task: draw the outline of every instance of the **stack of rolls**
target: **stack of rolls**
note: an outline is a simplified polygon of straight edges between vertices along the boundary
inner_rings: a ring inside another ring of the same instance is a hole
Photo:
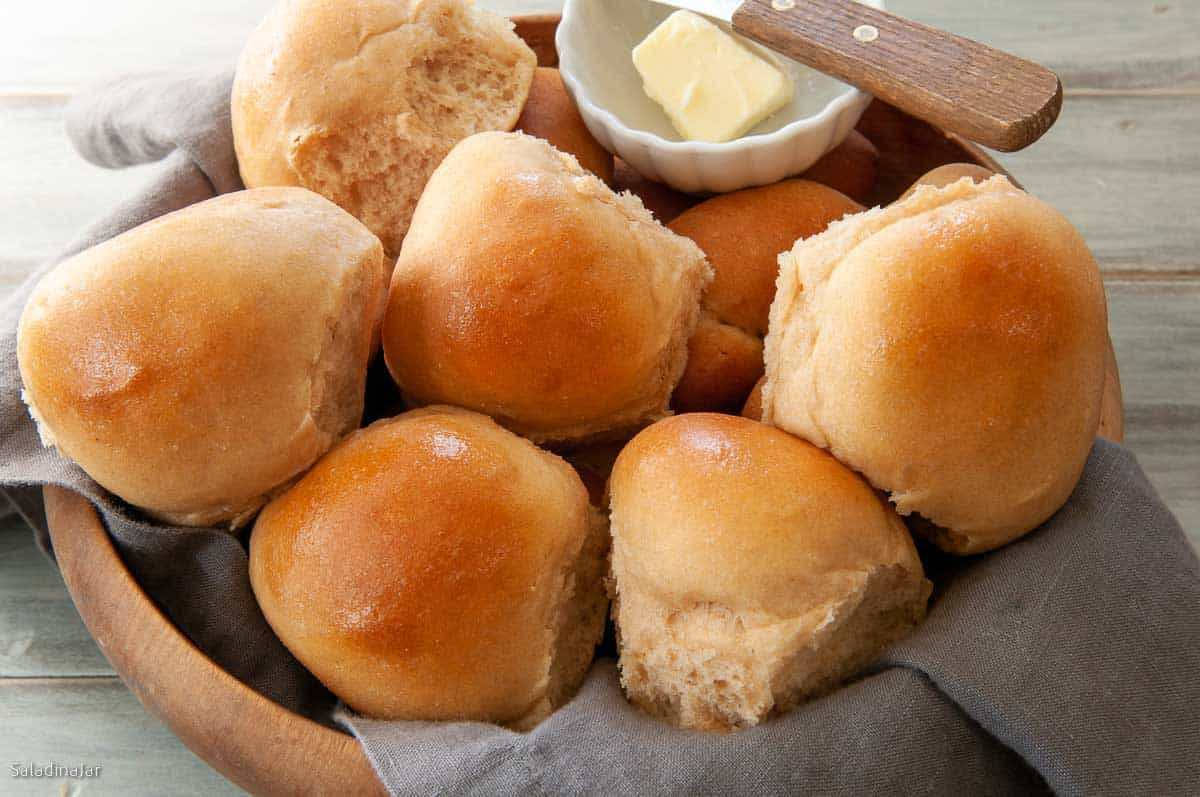
[[[1102,417],[1109,360],[1105,298],[1096,265],[1079,235],[1055,210],[986,170],[961,164],[934,171],[893,204],[869,210],[880,153],[857,132],[801,177],[708,199],[683,195],[638,176],[593,139],[554,69],[542,68],[508,22],[463,0],[282,0],[251,37],[240,60],[230,106],[238,161],[247,188],[154,220],[62,263],[37,286],[21,318],[18,345],[25,399],[43,437],[134,510],[162,523],[249,530],[249,579],[266,619],[295,657],[353,710],[386,720],[485,721],[527,731],[570,699],[587,673],[611,615],[625,694],[646,713],[683,727],[724,732],[752,726],[839,686],[923,621],[931,591],[912,535],[955,555],[978,554],[1015,541],[1056,512],[1073,490]],[[391,417],[363,420],[370,367],[404,399]]]

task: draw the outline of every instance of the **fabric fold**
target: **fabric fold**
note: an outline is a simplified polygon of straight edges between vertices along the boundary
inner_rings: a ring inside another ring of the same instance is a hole
[[[74,147],[89,163],[108,168],[119,168],[157,161],[178,150],[185,152],[193,164],[210,180],[214,194],[243,189],[232,144],[230,98],[234,71],[226,70],[121,76],[97,83],[73,98],[66,111],[65,128]]]

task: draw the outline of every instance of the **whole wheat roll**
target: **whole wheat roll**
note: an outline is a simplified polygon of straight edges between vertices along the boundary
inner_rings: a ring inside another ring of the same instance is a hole
[[[379,339],[388,268],[380,242],[365,226],[324,198],[300,188],[272,188],[226,194],[155,219],[64,261],[40,281],[23,313],[18,334],[18,357],[26,399],[45,443],[56,446],[102,486],[156,518],[179,525],[239,525],[361,420],[368,362]]]
[[[571,697],[588,670],[603,630],[607,601],[603,585],[607,545],[603,516],[591,508],[585,487],[569,464],[478,414],[449,407],[430,407],[378,422],[349,436],[260,514],[250,540],[250,580],[264,615],[283,643],[324,684],[357,712],[379,719],[485,721],[527,730]]]
[[[537,138],[522,134],[482,133],[461,142],[436,171],[421,201],[392,279],[382,338],[387,366],[407,398],[415,404],[445,403],[480,411],[535,441],[562,445],[618,437],[667,414],[669,397],[684,370],[688,338],[698,322],[700,293],[712,272],[698,246],[658,224],[635,197],[617,194],[572,158]]]
[[[607,183],[612,183],[614,174],[614,158],[591,135],[574,101],[566,89],[558,70],[554,68],[540,67],[535,72],[529,95],[516,126],[517,130],[546,140],[557,149],[575,156],[582,167],[589,170]]]
[[[714,197],[686,211],[666,226],[696,242],[709,260],[715,276],[703,295],[701,321],[690,339],[687,368],[673,394],[672,407],[681,412],[737,410],[763,372],[762,339],[767,330],[770,307],[775,294],[779,254],[793,247],[797,240],[822,232],[831,222],[864,209],[860,205],[832,188],[809,180],[791,179],[772,185],[738,191]]]
[[[835,686],[864,667],[923,618],[930,589],[908,532],[895,511],[862,479],[821,450],[778,429],[735,416],[693,412],[661,421],[637,435],[618,456],[610,482],[614,609],[622,685],[632,701],[647,712],[680,726],[705,730],[728,730],[751,726]]]
[[[417,202],[431,173],[457,142],[481,130],[512,130],[526,101],[536,65],[536,54],[513,33],[513,22],[464,0],[279,0],[248,39],[240,58],[232,90],[231,117],[234,143],[242,179],[248,187],[286,185],[307,187],[329,198],[365,223],[382,241],[390,258],[398,253]]]
[[[843,142],[821,158],[800,177],[826,185],[862,204],[868,203],[874,191],[878,177],[880,153],[873,143],[857,130],[851,130]]]
[[[996,176],[978,185],[965,178],[943,188],[922,186],[908,199],[842,221],[781,257],[781,275],[767,339],[762,418],[826,449],[889,495],[902,515],[921,515],[926,522],[918,524],[942,548],[960,554],[983,552],[1011,541],[1041,524],[1066,501],[1081,473],[1098,427],[1107,352],[1106,301],[1098,268],[1081,236],[1059,212]]]
[[[981,183],[995,176],[995,172],[982,166],[971,163],[950,163],[936,167],[920,177],[913,184],[899,199],[906,199],[923,186],[929,186],[940,188],[950,185],[964,178],[968,178],[975,183]]]
[[[620,158],[615,158],[612,184],[615,190],[622,192],[628,191],[638,197],[658,221],[665,224],[670,222],[686,210],[702,201],[703,197],[682,193],[664,184],[649,180],[644,177]]]

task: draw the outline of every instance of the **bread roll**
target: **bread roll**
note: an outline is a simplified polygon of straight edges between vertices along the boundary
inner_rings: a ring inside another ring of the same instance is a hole
[[[895,512],[864,481],[824,452],[777,429],[742,418],[702,413],[671,417],[643,431],[620,453],[611,479],[612,567],[621,682],[631,700],[646,711],[682,727],[722,731],[750,726],[833,687],[862,669],[923,618],[930,589],[908,532]]]
[[[1104,292],[1097,266],[1078,232],[1054,209],[996,176],[978,186],[966,178],[945,188],[922,187],[909,199],[840,222],[781,257],[781,275],[767,340],[763,419],[827,449],[889,495],[902,515],[917,513],[940,528],[933,541],[949,552],[967,554],[994,549],[1035,528],[1063,505],[1078,480],[1097,429],[1105,370],[1107,324]]]
[[[649,180],[619,158],[614,158],[613,188],[619,192],[628,191],[638,197],[657,220],[664,224],[669,223],[687,209],[701,202],[704,198],[680,192],[664,184]]]
[[[241,525],[276,491],[299,474],[361,420],[367,364],[377,337],[386,293],[386,266],[381,244],[363,225],[328,201],[301,188],[277,188],[227,194],[153,220],[67,260],[47,275],[32,294],[20,321],[18,353],[25,398],[46,445],[55,445],[105,488],[158,519],[181,525]]]
[[[852,130],[843,142],[820,159],[800,177],[804,179],[820,183],[832,188],[862,204],[867,204],[871,201],[878,175],[879,151],[872,142],[856,130]]]
[[[545,139],[557,149],[575,156],[581,165],[609,184],[613,178],[613,156],[597,142],[588,130],[573,100],[566,90],[558,70],[554,68],[538,67],[524,108],[515,128],[532,136]]]
[[[381,239],[390,258],[396,257],[419,197],[433,169],[459,140],[483,130],[511,130],[527,98],[536,63],[535,54],[513,32],[512,22],[463,0],[281,0],[252,34],[240,57],[232,93],[233,136],[242,178],[247,186],[299,185],[321,193],[363,221]]]
[[[706,254],[715,274],[703,297],[701,321],[690,340],[687,367],[673,396],[672,406],[680,412],[739,409],[763,371],[762,340],[767,331],[769,311],[775,292],[779,254],[791,248],[797,240],[822,232],[829,223],[864,208],[831,188],[805,180],[792,179],[768,186],[743,190],[715,197],[683,213],[667,226],[675,232],[694,240]]]
[[[606,561],[606,536],[601,514],[591,509],[584,486],[567,462],[508,432],[483,415],[438,406],[383,420],[346,438],[295,485],[263,509],[250,540],[250,580],[267,621],[298,660],[354,710],[371,717],[399,720],[478,720],[528,729],[570,698],[587,671],[602,634],[607,603],[602,582]]]
[[[688,339],[697,322],[700,292],[712,273],[697,245],[659,226],[634,196],[614,194],[603,182],[544,141],[522,134],[484,133],[461,142],[436,171],[420,203],[393,278],[384,327],[384,348],[387,365],[408,399],[418,404],[443,403],[474,409],[539,442],[572,443],[591,438],[614,437],[665,415],[669,397],[683,370]]]
[[[688,360],[684,374],[672,396],[672,407],[678,412],[715,411],[731,411],[743,404],[749,391],[763,373],[763,344],[761,336],[747,332],[736,326],[723,323],[709,312],[702,310],[700,320],[688,343]]]
[[[1122,442],[1124,435],[1122,389],[1114,351],[1110,343],[1108,349],[1105,382],[1101,407],[1098,435],[1117,442]],[[755,385],[744,405],[741,413],[742,417],[758,420],[762,420],[762,391],[765,380],[765,374]]]
[[[975,183],[981,183],[995,176],[995,172],[981,166],[970,163],[950,163],[934,168],[921,177],[902,195],[901,199],[906,199],[923,186],[929,186],[940,188],[950,185],[964,178],[968,178]]]
[[[1120,443],[1124,437],[1123,400],[1118,366],[1110,338],[1106,359],[1106,375],[1101,407],[1098,435]],[[901,198],[908,198],[922,186],[944,187],[964,178],[969,178],[972,182],[981,183],[995,176],[995,172],[984,167],[968,163],[952,163],[935,168],[917,180]]]
[[[1116,442],[1123,442],[1124,436],[1123,398],[1118,365],[1110,337],[1106,357],[1106,372],[1101,407],[1098,434],[1103,437]]]
[[[762,393],[766,378],[764,374],[755,384],[741,411],[741,416],[753,420],[758,421],[762,421]]]

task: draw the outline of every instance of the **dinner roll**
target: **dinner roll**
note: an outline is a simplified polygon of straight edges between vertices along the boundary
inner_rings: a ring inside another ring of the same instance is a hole
[[[611,478],[612,570],[621,682],[631,700],[647,712],[689,729],[724,730],[752,726],[852,677],[922,620],[931,588],[903,522],[865,482],[826,453],[775,428],[734,416],[699,413],[668,418],[641,432],[619,455]]]
[[[1108,345],[1105,382],[1101,406],[1098,434],[1109,439],[1119,442],[1123,439],[1123,404],[1119,372],[1110,338]],[[933,169],[917,180],[901,198],[908,198],[922,186],[945,187],[965,177],[976,183],[981,183],[995,176],[995,172],[981,166],[970,163],[950,163]]]
[[[514,33],[512,22],[463,0],[281,0],[247,41],[239,62],[232,92],[232,128],[241,177],[248,187],[296,184],[321,193],[363,221],[382,241],[389,256],[395,258],[429,175],[457,141],[482,130],[512,130],[527,98],[537,57]]]
[[[800,176],[804,179],[824,184],[865,205],[870,201],[877,181],[880,153],[872,142],[856,130],[852,130],[840,144],[820,159]]]
[[[1118,365],[1110,336],[1106,356],[1106,372],[1100,414],[1098,434],[1114,442],[1122,442],[1124,437],[1123,396]]]
[[[752,420],[761,421],[762,417],[762,391],[766,378],[764,374],[755,384],[741,411],[741,416]]]
[[[681,413],[707,410],[730,411],[741,405],[752,387],[763,371],[763,347],[762,338],[733,325],[723,323],[710,312],[702,310],[700,320],[688,343],[688,360],[684,373],[672,397],[672,407]]]
[[[588,130],[573,100],[566,90],[558,70],[554,68],[539,67],[535,73],[526,103],[515,129],[546,140],[560,151],[574,155],[583,167],[607,182],[611,182],[613,177],[613,156],[597,142]]]
[[[637,196],[658,221],[665,224],[676,218],[684,211],[702,201],[702,197],[682,193],[664,184],[649,180],[644,177],[620,158],[615,158],[612,184],[618,192],[630,192]]]
[[[767,339],[763,418],[826,449],[887,493],[903,516],[917,513],[941,529],[931,535],[947,551],[964,555],[999,547],[1041,524],[1067,500],[1082,470],[1097,428],[1105,370],[1107,327],[1105,297],[1098,269],[1079,233],[1056,211],[998,176],[978,185],[965,178],[945,188],[923,187],[906,200],[847,219],[782,256],[780,281]]]
[[[230,193],[158,218],[64,261],[40,282],[23,312],[18,335],[18,354],[25,396],[45,444],[56,446],[102,486],[156,518],[179,525],[241,525],[276,491],[298,475],[360,421],[367,367],[378,333],[386,292],[386,265],[380,241],[354,218],[320,196],[296,187]]]
[[[946,187],[966,177],[975,183],[981,183],[995,176],[995,172],[977,164],[969,163],[950,163],[934,168],[922,176],[902,195],[901,199],[906,199],[923,186]]]
[[[700,292],[712,273],[697,245],[657,224],[635,197],[615,194],[598,178],[543,141],[523,134],[483,133],[460,143],[435,172],[421,200],[393,277],[384,326],[384,348],[387,365],[407,398],[416,404],[445,403],[485,412],[509,428],[537,441],[564,443],[619,435],[667,414],[669,398],[687,358],[686,342],[697,322]]]
[[[821,232],[832,221],[864,209],[854,201],[822,184],[793,178],[770,186],[747,189],[715,197],[686,211],[668,225],[670,229],[695,241],[707,256],[715,275],[703,297],[701,321],[689,342],[689,356],[686,369],[673,395],[672,406],[679,411],[734,410],[740,408],[763,371],[762,339],[767,330],[770,306],[774,297],[779,254],[791,248],[797,240]]]
[[[602,635],[607,604],[603,585],[607,544],[602,514],[591,509],[583,483],[567,463],[500,427],[483,415],[446,407],[431,407],[380,421],[349,436],[260,514],[250,539],[250,582],[268,622],[296,658],[355,711],[375,718],[401,720],[478,720],[527,730],[572,696],[586,673]]]

